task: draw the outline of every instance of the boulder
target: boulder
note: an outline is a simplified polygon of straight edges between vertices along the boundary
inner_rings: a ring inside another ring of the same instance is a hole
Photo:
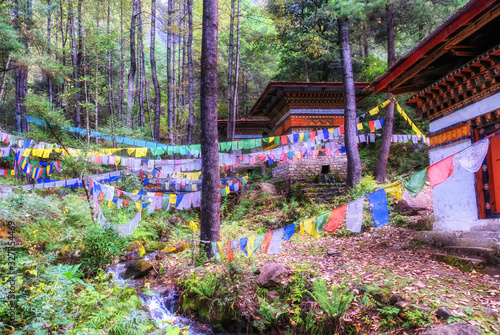
[[[136,246],[139,259],[143,258],[146,254],[146,251],[144,247],[140,241],[134,241],[135,246]]]
[[[261,182],[260,185],[261,192],[265,192],[272,196],[276,196],[277,194],[277,192],[275,187],[273,184]]]
[[[433,208],[433,201],[432,194],[429,189],[424,189],[414,198],[405,191],[402,196],[402,200],[397,203],[395,207],[397,212],[401,214],[410,215],[418,215],[420,211],[425,211]]]
[[[429,329],[424,332],[420,334],[424,335],[480,335],[481,333],[477,328],[467,323],[461,322],[457,322],[446,325],[440,326],[430,329]]]
[[[150,289],[150,291],[156,294],[161,295],[167,295],[170,291],[170,287],[168,286],[158,286],[158,287]]]
[[[129,279],[130,278],[135,279],[143,277],[147,275],[153,268],[152,264],[144,260],[139,260],[128,264],[127,269],[123,275],[124,280],[125,279]]]
[[[264,287],[271,287],[276,286],[283,283],[285,278],[289,276],[289,271],[285,267],[278,263],[267,263],[258,269],[260,273],[257,279],[257,284]]]
[[[151,242],[145,247],[146,253],[150,253],[162,250],[166,248],[167,246],[165,243],[161,242],[160,242],[155,241]]]
[[[446,307],[441,307],[436,311],[436,315],[441,318],[443,319],[447,319],[452,316],[453,316],[453,313],[449,311]]]

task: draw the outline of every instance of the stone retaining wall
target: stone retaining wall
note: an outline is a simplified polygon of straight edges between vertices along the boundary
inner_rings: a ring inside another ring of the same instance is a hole
[[[347,169],[347,158],[345,154],[334,157],[329,158],[325,156],[312,160],[305,159],[296,161],[291,161],[286,163],[280,164],[272,170],[274,180],[297,180],[312,176],[316,176],[322,173],[323,166],[329,166],[329,170],[328,174],[338,174],[345,180]]]

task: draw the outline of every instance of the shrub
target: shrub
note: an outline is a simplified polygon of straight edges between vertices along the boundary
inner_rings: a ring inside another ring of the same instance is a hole
[[[83,249],[81,253],[81,260],[84,270],[87,275],[95,274],[99,268],[111,263],[112,259],[120,255],[121,251],[126,245],[126,240],[119,235],[117,229],[112,225],[106,225],[102,227],[96,224],[92,224],[88,228],[85,235],[82,239],[82,245]]]

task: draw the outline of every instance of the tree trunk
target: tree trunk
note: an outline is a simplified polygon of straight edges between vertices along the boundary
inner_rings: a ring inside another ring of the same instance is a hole
[[[191,145],[193,140],[194,116],[194,87],[193,64],[192,54],[193,32],[193,0],[188,0],[188,36],[187,49],[188,71],[188,94],[189,110],[187,143]]]
[[[168,1],[168,5],[167,10],[168,14],[167,25],[167,99],[168,97],[167,105],[167,119],[168,127],[169,143],[172,144],[173,142],[173,131],[172,126],[173,128],[172,97],[173,99],[172,92],[172,59],[171,61],[172,51],[171,47],[172,41],[172,37],[171,26],[172,22],[171,18],[173,5],[172,4],[173,1]]]
[[[96,57],[95,76],[95,123],[94,127],[96,132],[98,131],[99,116],[98,93],[98,88],[99,68],[98,66],[99,62],[99,58],[98,53],[96,53]],[[95,140],[95,144],[98,145],[98,138],[96,135]]]
[[[119,100],[120,126],[123,126],[124,117],[123,112],[124,95],[125,75],[124,49],[123,44],[123,0],[120,0],[120,83]]]
[[[23,62],[18,60],[16,69],[15,73],[16,91],[16,100],[17,130],[22,133],[29,131],[28,123],[25,117],[26,109],[24,102],[25,97],[27,92],[28,72],[28,65]]]
[[[70,19],[70,25],[72,40],[71,39],[72,45],[71,44],[72,52],[72,63],[73,71],[72,76],[73,82],[73,86],[75,90],[74,100],[75,114],[75,127],[81,127],[80,102],[80,93],[79,72],[78,67],[79,69],[78,58],[76,43],[76,36],[74,18],[74,13],[73,0],[70,0],[70,11],[69,15]]]
[[[201,220],[200,239],[203,241],[219,241],[220,237],[220,182],[218,148],[217,117],[217,103],[218,99],[217,70],[218,20],[218,4],[217,0],[203,0],[203,7],[202,31],[201,68],[200,99],[201,129],[201,139],[202,171],[203,177],[202,181],[201,206]],[[201,246],[208,256],[214,256],[209,244],[201,242]]]
[[[388,158],[390,150],[393,128],[395,103],[392,100],[387,107],[384,123],[384,127],[381,147],[378,156],[377,163],[375,169],[375,177],[377,181],[381,183],[385,181],[386,177],[386,171]],[[386,6],[387,25],[388,47],[388,67],[390,68],[395,62],[395,42],[394,19],[394,7],[391,1]],[[390,99],[394,98],[393,93],[388,93],[386,98]]]
[[[139,127],[143,127],[145,123],[144,109],[144,105],[145,83],[144,85],[145,77],[145,59],[143,38],[142,19],[142,1],[138,0],[138,29],[140,61],[140,69],[138,97],[138,123]]]
[[[175,130],[177,125],[177,95],[176,72],[176,47],[178,35],[172,33],[172,50],[171,48],[172,54],[172,107],[173,119],[172,130]],[[179,143],[177,141],[178,133],[174,131],[174,135],[173,135],[175,143]],[[174,4],[174,12],[175,10],[175,2]],[[174,23],[175,25],[175,20]]]
[[[112,68],[111,52],[111,48],[109,48],[108,53],[108,63],[107,67],[108,77],[108,88],[109,112],[111,119],[111,123],[112,131],[114,128],[114,119],[115,115],[114,110],[113,85]],[[108,39],[110,36],[110,0],[108,0],[107,13],[107,31]]]
[[[234,39],[234,20],[235,4],[235,0],[231,0],[230,22],[229,43],[229,55],[228,64],[227,101],[227,141],[233,141],[234,136],[233,125],[234,125],[232,107],[233,102],[232,95],[232,83],[233,77],[232,73],[233,67],[233,61]]]
[[[48,0],[47,2],[49,9],[48,8],[47,19],[47,41],[48,49],[47,51],[50,58],[51,52],[51,28],[52,30],[51,23],[51,0]],[[52,81],[50,76],[47,72],[46,76],[47,90],[50,104],[51,108],[53,105],[53,96]]]
[[[156,21],[156,0],[151,0],[151,19],[150,42],[150,57],[151,69],[153,84],[155,92],[154,120],[154,131],[153,138],[156,142],[160,140],[160,119],[161,97],[160,88],[157,76],[156,69],[155,49]]]
[[[237,38],[236,55],[236,59],[234,83],[233,105],[231,110],[232,112],[231,138],[230,141],[234,141],[235,135],[236,119],[238,118],[239,108],[238,103],[239,105],[239,97],[238,92],[239,82],[240,48],[240,5],[241,1],[238,0],[237,15]]]
[[[338,38],[341,51],[341,57],[342,71],[344,90],[345,117],[344,130],[344,136],[348,162],[347,170],[347,186],[352,187],[359,183],[361,179],[362,168],[361,161],[357,148],[356,133],[356,107],[355,88],[353,74],[349,35],[349,22],[347,18],[338,18]]]
[[[133,104],[134,86],[134,82],[136,69],[135,44],[135,31],[137,11],[137,0],[133,0],[133,8],[131,20],[130,31],[130,68],[128,76],[128,90],[127,109],[127,128],[130,129],[132,128]]]
[[[5,67],[3,75],[2,82],[0,89],[0,100],[1,102],[4,93],[6,80],[8,71],[10,64],[12,56],[12,53],[9,53],[7,61]]]

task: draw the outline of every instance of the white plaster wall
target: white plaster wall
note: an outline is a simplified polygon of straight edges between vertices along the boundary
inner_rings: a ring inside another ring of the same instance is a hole
[[[447,116],[443,117],[431,122],[429,126],[429,131],[432,133],[454,124],[472,119],[476,117],[487,113],[500,108],[500,91],[498,93],[471,104],[469,104],[455,111],[451,114]]]
[[[460,167],[455,167],[451,176],[444,182],[434,187],[432,191],[433,197],[435,224],[433,230],[470,230],[471,227],[479,224],[478,219],[477,199],[476,197],[474,173],[469,172]],[[467,147],[472,143],[469,139],[429,151],[430,161],[430,165]]]

